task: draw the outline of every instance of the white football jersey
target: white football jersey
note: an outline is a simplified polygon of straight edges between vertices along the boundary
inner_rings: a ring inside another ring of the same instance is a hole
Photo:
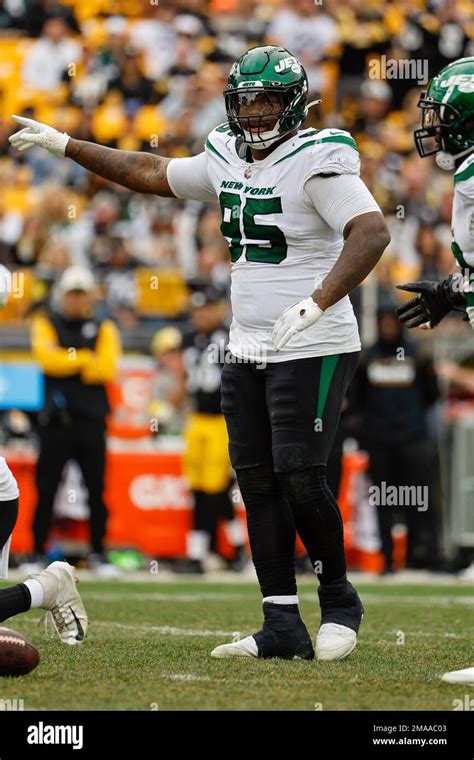
[[[321,173],[359,175],[360,161],[355,142],[348,132],[335,129],[303,130],[281,144],[264,159],[249,163],[238,155],[236,140],[226,123],[211,132],[206,142],[205,153],[193,159],[175,159],[168,165],[168,181],[177,197],[210,200],[217,197],[222,211],[221,231],[229,244],[232,261],[231,284],[232,323],[230,328],[229,349],[238,358],[274,362],[361,350],[356,319],[348,295],[327,309],[316,324],[295,335],[280,352],[275,352],[272,342],[272,330],[277,319],[286,308],[311,295],[335,264],[342,250],[344,225],[357,214],[381,210],[368,191],[357,211],[353,212],[349,203],[343,219],[332,220],[326,209],[322,217],[304,188],[310,178]],[[196,177],[190,178],[196,169],[202,173],[199,186]]]
[[[452,247],[453,252],[461,269],[474,268],[474,152],[459,166],[454,175],[454,193],[452,217],[452,236],[453,240]]]

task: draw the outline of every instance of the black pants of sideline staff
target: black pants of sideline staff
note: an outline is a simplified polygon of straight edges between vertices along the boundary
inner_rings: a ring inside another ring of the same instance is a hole
[[[382,442],[373,442],[368,446],[369,456],[369,467],[372,483],[379,488],[394,486],[399,487],[417,487],[417,497],[427,498],[427,502],[423,504],[411,503],[401,507],[379,504],[376,509],[383,551],[387,568],[392,568],[393,560],[392,526],[394,522],[394,511],[404,512],[408,532],[407,563],[408,567],[436,567],[439,562],[439,552],[437,530],[437,522],[432,495],[434,466],[431,442],[424,440],[416,440],[399,444],[390,444]]]
[[[72,418],[66,425],[55,422],[40,428],[40,451],[36,471],[36,483],[38,499],[33,526],[36,553],[43,554],[49,533],[54,501],[65,463],[71,459],[77,462],[82,472],[89,495],[91,541],[93,552],[99,553],[103,552],[103,540],[106,528],[107,512],[103,498],[106,448],[105,429],[105,420],[101,418],[82,418]]]

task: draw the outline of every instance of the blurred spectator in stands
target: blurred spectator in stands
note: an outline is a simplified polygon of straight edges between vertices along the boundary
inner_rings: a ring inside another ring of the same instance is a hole
[[[190,401],[187,390],[186,373],[182,349],[182,335],[178,328],[169,326],[161,329],[152,337],[151,352],[156,361],[156,371],[153,384],[153,400],[150,406],[150,414],[155,427],[152,431],[157,435],[165,434],[172,435],[182,435],[186,419],[191,410]]]
[[[456,0],[429,0],[423,10],[412,8],[410,3],[405,3],[407,12],[403,26],[398,37],[401,44],[408,52],[407,57],[426,60],[429,66],[428,77],[430,79],[451,61],[472,54],[472,35],[469,31],[469,24],[472,24],[472,8],[470,13],[462,13]]]
[[[5,5],[5,0],[0,0],[0,31],[15,28],[18,24]]]
[[[197,276],[201,279],[215,285],[224,291],[230,291],[230,263],[228,249],[226,243],[223,244],[221,240],[217,239],[198,250],[197,261]]]
[[[201,51],[198,43],[200,38],[204,35],[205,30],[203,24],[197,16],[188,14],[180,14],[175,17],[173,24],[173,28],[176,35],[176,40],[174,48],[174,59],[169,71],[170,75],[197,71],[201,66],[204,57]]]
[[[436,232],[431,225],[420,223],[416,234],[415,243],[416,250],[420,258],[421,262],[420,279],[427,280],[438,280],[441,276],[439,265],[441,250],[441,245],[436,236]],[[451,260],[454,269],[454,264]]]
[[[45,22],[41,36],[26,55],[22,69],[22,79],[24,84],[34,90],[50,91],[60,84],[63,75],[70,65],[77,65],[82,57],[82,51],[81,44],[70,38],[66,24],[61,18],[53,17]]]
[[[450,384],[450,392],[458,398],[469,399],[474,399],[474,375],[473,358],[470,357],[470,366],[465,366],[456,362],[447,360],[443,360],[436,363],[436,371],[439,377],[446,381]]]
[[[138,50],[128,46],[124,51],[120,66],[119,74],[109,82],[108,87],[109,91],[118,91],[122,97],[128,115],[134,115],[138,108],[143,105],[151,103],[154,91],[153,82],[144,76],[141,70]]]
[[[372,483],[382,494],[391,488],[416,488],[415,495],[428,495],[428,502],[420,504],[413,498],[413,504],[402,503],[402,499],[377,503],[376,509],[385,563],[385,573],[393,573],[392,538],[391,532],[394,519],[394,511],[401,507],[406,515],[408,531],[408,545],[407,566],[436,569],[439,562],[437,529],[432,492],[434,469],[432,445],[428,435],[427,412],[439,397],[435,372],[430,360],[419,355],[411,341],[406,338],[391,302],[378,308],[378,336],[376,342],[363,355],[350,391],[351,405],[363,421],[359,437],[362,444],[369,454],[369,471]]]
[[[362,84],[360,90],[360,97],[358,105],[358,110],[354,121],[346,127],[353,135],[356,140],[360,139],[365,140],[369,137],[376,140],[380,140],[381,132],[385,118],[390,108],[392,93],[390,85],[384,81],[366,79]]]
[[[199,106],[192,120],[192,136],[196,141],[196,148],[200,151],[210,131],[217,125],[227,121],[224,99],[222,95],[227,83],[227,74],[216,64],[208,64],[201,69],[199,77],[195,77],[194,103]]]
[[[228,333],[225,323],[228,307],[221,292],[213,286],[194,283],[191,298],[191,329],[183,334],[184,361],[187,373],[187,387],[193,403],[193,412],[189,417],[184,432],[186,446],[183,463],[185,473],[193,493],[194,503],[194,526],[188,537],[188,561],[181,566],[184,570],[200,573],[205,570],[205,562],[211,552],[217,552],[217,531],[219,522],[223,520],[229,542],[233,548],[233,555],[228,561],[230,568],[241,569],[244,558],[244,534],[242,524],[234,514],[234,508],[230,493],[233,477],[228,452],[228,438],[225,420],[221,410],[221,397],[220,388],[222,368],[225,362]]]
[[[140,0],[140,18],[133,24],[130,35],[130,42],[144,53],[145,65],[145,75],[152,80],[156,80],[166,75],[174,59],[176,40],[176,33],[171,23],[175,12],[174,4],[169,0],[162,0],[158,3],[150,3],[150,0]]]
[[[121,202],[117,194],[106,190],[102,190],[95,193],[85,213],[64,231],[65,239],[73,252],[74,263],[82,265],[105,266],[111,255],[111,241],[118,236],[118,225],[122,212]]]
[[[76,34],[80,34],[81,30],[75,15],[73,7],[71,5],[59,2],[55,0],[28,0],[28,2],[24,2],[25,9],[23,13],[17,17],[16,25],[23,30],[28,36],[35,37],[39,37],[46,23],[49,19],[56,18],[62,19],[65,23],[70,31]]]
[[[57,282],[64,271],[72,265],[71,253],[68,247],[64,242],[57,238],[52,237],[48,240],[40,251],[35,271],[35,278],[43,283],[47,288],[45,295],[49,292],[49,288]]]
[[[69,210],[69,203],[72,199],[68,192],[56,185],[51,184],[42,186],[37,203],[25,217],[21,233],[16,243],[16,257],[18,262],[25,266],[31,266],[37,263],[41,251],[49,239],[57,233],[65,234],[66,229],[72,221],[68,214]]]
[[[310,90],[319,92],[323,84],[322,75],[318,65],[325,56],[326,52],[339,41],[338,27],[334,19],[325,12],[320,5],[316,6],[313,0],[294,0],[290,3],[284,3],[281,8],[274,14],[267,30],[267,37],[272,44],[280,44],[286,48],[302,62],[307,72],[310,83]]]
[[[86,41],[83,52],[83,72],[81,76],[72,78],[69,81],[72,91],[73,101],[90,109],[94,109],[99,103],[106,92],[110,81],[118,77],[125,50],[128,44],[128,29],[127,20],[121,16],[111,16],[104,21],[106,37],[102,45],[96,48]],[[90,139],[86,137],[79,138],[79,134],[74,134],[80,139]]]
[[[389,46],[390,34],[384,20],[384,9],[382,3],[380,8],[366,3],[365,0],[347,0],[343,3],[335,3],[334,12],[338,25],[338,30],[342,46],[341,56],[339,61],[340,73],[338,84],[338,100],[339,108],[344,104],[346,98],[357,100],[361,80],[365,78],[370,53],[375,56],[385,54]]]
[[[79,267],[70,267],[63,274],[58,284],[54,307],[47,313],[35,316],[31,336],[33,354],[45,373],[45,405],[39,417],[40,450],[36,473],[38,499],[33,526],[35,547],[31,563],[37,566],[45,563],[44,557],[51,525],[53,504],[65,463],[71,459],[77,462],[81,470],[89,495],[91,542],[92,553],[88,559],[92,570],[103,577],[111,576],[115,568],[107,562],[103,543],[106,530],[107,512],[103,499],[106,446],[106,418],[110,411],[105,385],[115,379],[120,351],[120,338],[115,326],[110,320],[100,321],[94,318],[93,307],[94,280],[90,271]]]

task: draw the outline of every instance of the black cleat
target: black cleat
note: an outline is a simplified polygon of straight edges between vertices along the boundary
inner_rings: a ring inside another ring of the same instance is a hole
[[[314,659],[314,649],[307,629],[298,612],[292,612],[280,605],[268,602],[264,602],[263,606],[264,614],[264,623],[260,631],[239,641],[219,646],[214,649],[211,655],[215,657],[224,657],[239,656],[261,658],[303,659],[308,660]]]
[[[321,585],[318,590],[321,608],[321,623],[316,641],[316,655],[319,660],[332,660],[343,659],[353,651],[357,643],[357,634],[364,612],[362,603],[355,589],[349,581],[344,579],[337,583]]]
[[[339,583],[329,584],[321,584],[318,590],[321,609],[321,624],[333,623],[345,626],[351,629],[357,633],[364,614],[364,609],[362,603],[356,590],[348,580],[345,579]]]

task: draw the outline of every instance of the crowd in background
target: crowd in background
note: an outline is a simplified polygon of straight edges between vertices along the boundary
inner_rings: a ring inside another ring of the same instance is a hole
[[[16,127],[9,114],[26,115],[49,124],[77,138],[127,150],[145,150],[173,158],[201,153],[208,132],[226,120],[223,93],[231,64],[249,47],[267,43],[281,44],[301,59],[309,75],[311,100],[319,96],[323,103],[310,111],[306,126],[344,128],[353,134],[361,156],[362,178],[375,196],[389,224],[392,241],[369,281],[371,299],[364,298],[364,284],[352,297],[360,320],[370,300],[374,330],[361,333],[376,338],[376,308],[392,308],[401,297],[393,285],[415,279],[441,279],[454,269],[451,240],[452,177],[415,152],[412,130],[421,123],[417,101],[428,80],[450,61],[474,53],[474,23],[469,0],[324,0],[142,0],[0,0],[0,262],[26,275],[25,297],[1,313],[0,329],[21,325],[27,333],[29,318],[46,303],[62,273],[72,265],[91,268],[96,282],[96,305],[102,317],[112,317],[124,337],[130,330],[191,326],[188,296],[196,286],[213,286],[228,299],[230,284],[230,260],[227,244],[220,233],[221,215],[217,205],[156,198],[135,194],[83,170],[74,163],[35,148],[19,155],[7,140]],[[174,388],[180,386],[184,372],[175,352],[180,350],[180,336],[164,332],[155,341],[155,357]],[[474,373],[451,362],[436,366],[464,397],[474,397]],[[469,337],[469,329],[458,316],[446,319],[435,334]],[[419,62],[409,73],[394,78],[383,73],[383,61]],[[150,293],[151,273],[157,273],[162,287]]]
[[[179,271],[185,280],[196,277],[228,286],[230,265],[226,243],[219,233],[220,219],[217,207],[139,196],[89,174],[68,160],[60,160],[38,149],[22,155],[10,148],[7,138],[16,128],[9,114],[19,113],[32,116],[74,136],[125,149],[147,150],[169,156],[187,156],[201,151],[208,132],[226,119],[222,93],[231,64],[246,48],[266,42],[280,43],[301,58],[308,71],[312,96],[321,96],[322,106],[311,110],[307,126],[345,128],[355,136],[362,159],[362,175],[391,224],[392,242],[376,274],[382,286],[416,277],[437,279],[452,270],[453,260],[450,250],[451,177],[435,167],[434,162],[420,159],[413,148],[412,130],[420,122],[417,101],[421,87],[415,78],[373,79],[373,61],[381,58],[426,61],[428,78],[451,60],[473,52],[469,2],[446,0],[428,2],[349,0],[319,4],[309,0],[159,0],[106,1],[0,0],[0,261],[33,273],[29,297],[33,305],[44,298],[52,282],[72,263],[92,267],[99,280],[105,309],[124,329],[150,316],[141,296],[136,269],[149,267]]]

